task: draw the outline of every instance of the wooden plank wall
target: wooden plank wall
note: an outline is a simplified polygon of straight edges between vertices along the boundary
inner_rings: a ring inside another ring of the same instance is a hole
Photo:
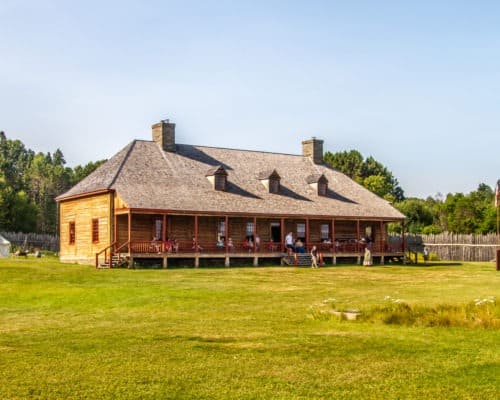
[[[78,262],[92,264],[94,261],[95,253],[110,245],[111,225],[110,217],[111,213],[111,194],[103,194],[101,195],[91,196],[79,199],[64,201],[60,203],[60,260],[63,262]],[[99,219],[99,243],[92,243],[92,219]],[[75,244],[69,244],[69,222],[75,222]]]

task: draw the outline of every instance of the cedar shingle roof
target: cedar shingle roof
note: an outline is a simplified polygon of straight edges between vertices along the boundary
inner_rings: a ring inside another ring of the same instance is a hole
[[[58,201],[92,192],[113,189],[130,208],[176,211],[285,215],[298,215],[386,219],[391,220],[404,219],[403,215],[388,203],[341,173],[326,165],[314,164],[310,158],[305,156],[177,144],[177,153],[165,152],[156,142],[135,140],[70,190],[58,197]],[[227,191],[216,191],[206,178],[207,171],[217,171],[221,167],[228,173]],[[281,185],[279,194],[269,193],[260,181],[263,170],[270,175],[275,171],[279,171]],[[312,175],[318,179],[322,175],[327,179],[329,186],[327,197],[318,196],[314,189],[307,183]]]

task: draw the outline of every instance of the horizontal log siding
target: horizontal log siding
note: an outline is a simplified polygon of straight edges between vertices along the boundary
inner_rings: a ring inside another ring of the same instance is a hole
[[[194,216],[169,216],[167,224],[168,228],[167,237],[171,239],[175,239],[179,241],[190,241],[194,235]]]
[[[110,245],[110,229],[111,225],[110,218],[111,194],[104,194],[72,200],[60,202],[60,258],[61,262],[74,262],[93,265],[96,253],[106,247]],[[99,243],[92,243],[92,219],[98,219],[99,223]],[[75,244],[69,244],[69,222],[75,222]]]

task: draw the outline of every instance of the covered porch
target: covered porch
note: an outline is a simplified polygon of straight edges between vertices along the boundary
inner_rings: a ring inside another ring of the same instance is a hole
[[[122,210],[114,214],[114,228],[113,243],[96,254],[95,267],[103,265],[111,267],[119,265],[127,265],[131,267],[142,260],[154,260],[164,268],[182,263],[195,267],[211,262],[226,267],[245,261],[257,266],[261,260],[283,263],[285,256],[295,256],[287,259],[293,264],[293,259],[298,260],[297,254],[308,254],[314,245],[319,249],[321,260],[326,264],[335,265],[341,259],[351,259],[359,264],[368,242],[374,259],[383,264],[388,257],[402,257],[404,253],[404,240],[400,243],[392,243],[388,242],[387,223],[396,221],[299,216],[182,214],[163,211]],[[285,237],[290,231],[294,237],[296,247],[293,252],[285,247]]]

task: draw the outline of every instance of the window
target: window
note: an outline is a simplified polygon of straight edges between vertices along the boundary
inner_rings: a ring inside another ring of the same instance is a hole
[[[75,239],[76,235],[75,228],[75,223],[76,222],[72,221],[70,222],[69,223],[69,244],[75,244]]]
[[[215,190],[225,191],[226,189],[227,176],[223,174],[216,174],[215,177],[215,184],[214,186]]]
[[[327,196],[327,190],[328,186],[327,183],[323,182],[318,182],[318,195],[321,196]]]
[[[226,171],[222,165],[218,165],[210,168],[206,173],[206,177],[212,185],[215,190],[221,191],[225,191],[227,187],[227,175],[228,175]]]
[[[326,240],[329,239],[329,224],[322,224],[321,227],[321,238],[322,240]]]
[[[155,230],[154,237],[158,239],[158,240],[162,238],[162,220],[160,219],[156,219],[155,222],[154,228]]]
[[[98,243],[99,241],[99,220],[97,219],[92,219],[92,242],[94,243]]]
[[[246,229],[246,236],[252,236],[253,238],[254,230],[254,223],[252,222],[247,222]]]
[[[298,223],[297,226],[297,238],[300,238],[304,240],[306,235],[305,234],[305,224],[303,223]]]
[[[218,239],[227,237],[226,236],[226,227],[225,220],[220,220],[218,223],[218,228],[217,237]]]
[[[269,192],[275,194],[279,193],[280,189],[280,180],[275,178],[273,178],[269,180]]]

